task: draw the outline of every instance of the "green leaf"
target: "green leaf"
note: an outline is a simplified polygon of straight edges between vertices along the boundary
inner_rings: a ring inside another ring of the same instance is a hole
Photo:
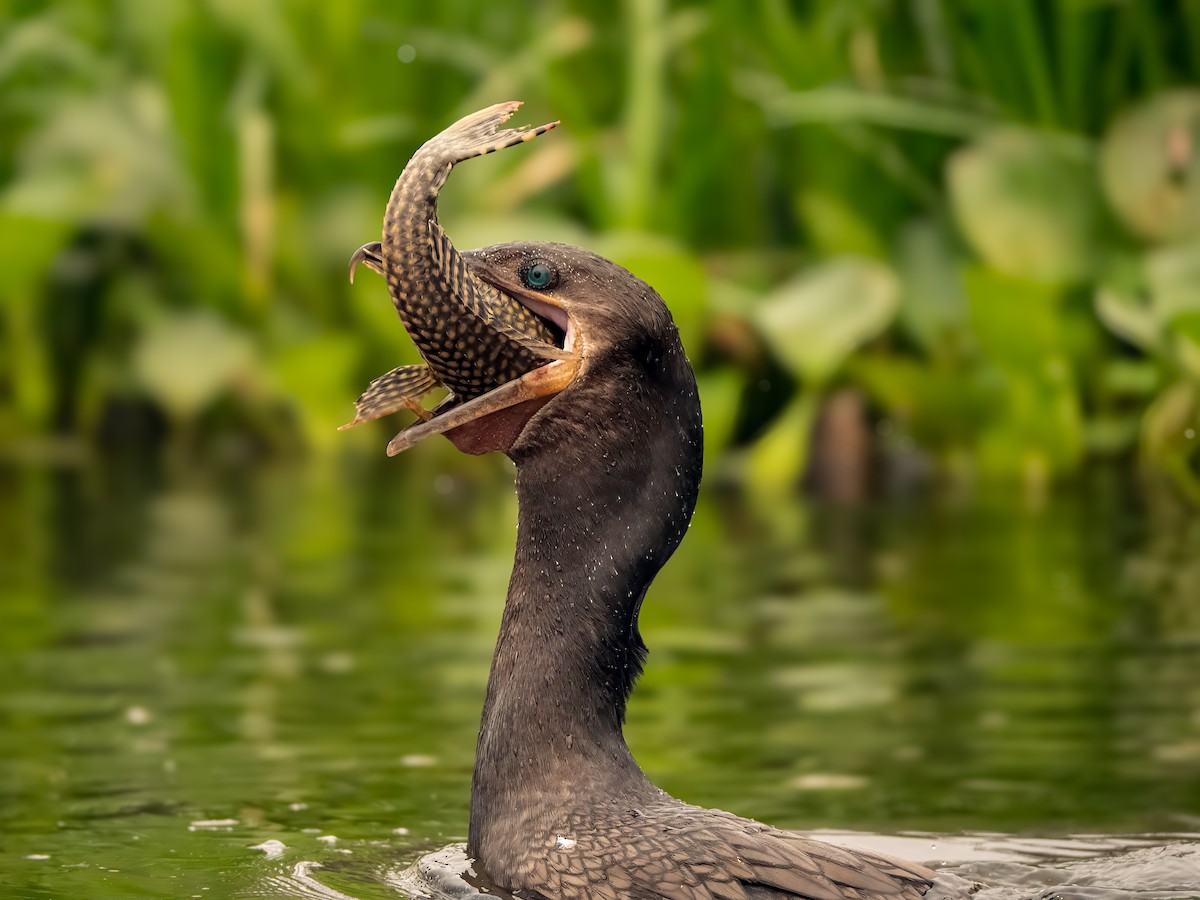
[[[985,263],[1003,274],[1048,283],[1074,282],[1084,279],[1091,273],[1100,243],[1101,205],[1092,167],[1084,155],[1033,132],[999,128],[949,159],[948,178],[952,205],[957,220],[971,246]]]
[[[1194,447],[1193,441],[1196,431],[1200,426],[1200,386],[1188,381],[1179,381],[1166,388],[1145,412],[1142,424],[1142,451],[1148,458],[1160,460],[1176,454],[1185,453]],[[1190,429],[1193,436],[1187,435]]]
[[[802,91],[787,91],[783,84],[769,77],[750,72],[743,72],[736,78],[740,91],[758,101],[776,124],[825,123],[860,123],[924,133],[959,137],[968,136],[990,126],[995,121],[992,116],[947,104],[841,86],[831,86]]]
[[[1118,289],[1104,286],[1096,293],[1095,308],[1100,319],[1109,330],[1148,353],[1168,356],[1181,345],[1166,343],[1170,333],[1196,338],[1196,324],[1200,319],[1200,244],[1193,241],[1170,245],[1147,254],[1144,263],[1144,284],[1139,289],[1149,295],[1148,301],[1142,301],[1133,296],[1134,288]]]
[[[1174,318],[1171,323],[1171,330],[1178,335],[1200,344],[1200,309],[1183,313]]]
[[[1167,326],[1178,316],[1192,312],[1200,311],[1200,242],[1193,241],[1174,245],[1156,250],[1146,257],[1146,276],[1156,315],[1161,326]]]
[[[898,266],[902,282],[902,302],[899,313],[899,320],[904,328],[927,352],[937,355],[954,350],[963,339],[967,323],[967,305],[956,255],[945,232],[929,221],[922,221],[909,226],[901,232],[897,248]]]
[[[860,359],[854,363],[852,373],[864,386],[875,402],[883,406],[889,417],[903,424],[907,432],[925,449],[942,454],[970,445],[1003,404],[1003,396],[995,384],[988,384],[972,372],[938,370],[911,358],[877,358]]]
[[[1150,305],[1112,290],[1102,288],[1097,291],[1094,302],[1098,317],[1107,328],[1120,338],[1146,352],[1162,352],[1159,320]]]
[[[812,392],[800,392],[748,450],[746,457],[746,471],[749,487],[762,494],[774,494],[796,487],[807,464],[810,439],[818,408],[817,395]]]
[[[891,323],[899,304],[899,287],[892,270],[880,263],[852,257],[845,257],[821,264],[786,283],[771,294],[755,312],[755,321],[763,337],[781,361],[789,370],[807,380],[819,383],[830,378],[854,350],[883,331]]]
[[[157,85],[136,82],[124,90],[71,101],[60,106],[21,147],[19,172],[0,198],[0,207],[12,215],[76,222],[98,220],[135,228],[144,225],[151,213],[162,210],[177,216],[193,209],[194,186],[176,154],[169,130],[167,99]]]
[[[60,253],[70,236],[70,228],[61,222],[38,217],[0,215],[0,245],[4,250],[4,264],[0,268],[0,291],[9,303],[15,298],[18,302],[33,303],[35,290],[55,257]]]
[[[252,367],[255,355],[254,347],[249,338],[209,311],[177,314],[160,320],[143,333],[133,353],[134,369],[144,388],[176,420],[194,417]]]
[[[1025,374],[1007,372],[1003,391],[1004,402],[979,442],[980,464],[985,471],[1001,475],[1018,475],[1035,486],[1056,472],[1067,471],[1079,465],[1085,448],[1084,420],[1079,403],[1077,386],[1066,366],[1051,364]]]
[[[846,199],[827,191],[811,188],[802,191],[797,199],[798,212],[814,244],[825,254],[850,254],[878,258],[884,257],[886,253],[878,235]]]
[[[741,373],[729,368],[723,368],[716,371],[698,373],[697,378],[704,418],[704,451],[705,467],[709,469],[731,444],[736,428],[738,411],[744,382]]]
[[[1138,417],[1133,415],[1101,415],[1089,420],[1085,426],[1085,438],[1086,446],[1090,454],[1100,454],[1110,456],[1116,456],[1125,452],[1135,446],[1139,435],[1140,425]]]
[[[358,441],[367,441],[373,434],[366,427],[339,434],[337,428],[352,418],[354,401],[365,384],[352,388],[360,350],[357,342],[348,335],[324,335],[311,339],[301,339],[279,348],[272,354],[271,365],[277,385],[301,426],[306,445],[313,450],[326,451]]]
[[[1104,138],[1099,159],[1101,179],[1106,196],[1124,224],[1136,235],[1153,240],[1177,239],[1200,231],[1200,158],[1195,151],[1196,130],[1200,120],[1200,90],[1178,90],[1156,96],[1119,117]]]
[[[1193,330],[1191,334],[1176,334],[1175,353],[1181,367],[1193,380],[1200,382],[1200,336]]]
[[[1062,349],[1065,342],[1061,327],[1061,291],[1053,286],[1000,275],[982,268],[969,267],[963,275],[968,296],[972,331],[979,348],[990,361],[1008,370],[1024,371],[1041,366],[1048,356]]]
[[[1101,371],[1101,386],[1116,397],[1125,397],[1143,399],[1153,396],[1160,386],[1161,376],[1159,367],[1150,361],[1124,358],[1117,358],[1106,363]]]
[[[52,405],[53,391],[47,340],[41,306],[43,300],[39,288],[53,259],[62,249],[71,231],[60,222],[0,215],[0,247],[4,248],[4,264],[0,266],[0,360],[0,428],[8,417],[24,425],[44,425]],[[7,388],[8,400],[3,399]]]

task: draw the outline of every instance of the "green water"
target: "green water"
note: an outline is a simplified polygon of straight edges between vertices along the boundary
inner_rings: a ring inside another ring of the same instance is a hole
[[[0,897],[216,897],[261,894],[264,879],[295,859],[324,862],[322,880],[358,897],[390,896],[378,869],[464,835],[474,736],[510,562],[516,511],[503,460],[466,460],[431,451],[365,467],[350,463],[207,472],[185,464],[0,469]],[[651,661],[630,709],[628,738],[644,767],[673,794],[794,828],[850,828],[879,833],[986,831],[1043,835],[1200,830],[1200,519],[1185,507],[1101,472],[1037,502],[1008,491],[897,501],[851,510],[705,494],[686,542],[649,594],[642,617]],[[287,846],[280,860],[251,848],[270,839]]]

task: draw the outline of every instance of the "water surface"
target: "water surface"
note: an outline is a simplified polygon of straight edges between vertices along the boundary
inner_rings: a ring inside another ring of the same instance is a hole
[[[319,882],[356,898],[397,896],[380,874],[464,835],[475,730],[511,559],[517,510],[503,460],[465,460],[435,451],[384,464],[330,463],[221,471],[180,464],[0,469],[0,841],[0,892],[5,898],[259,896],[299,862],[320,863]],[[1034,504],[1010,490],[877,503],[850,510],[705,493],[690,534],[647,598],[641,623],[652,657],[629,710],[629,742],[652,778],[677,796],[794,828],[918,834],[933,860],[955,834],[987,832],[1005,844],[1098,834],[1095,852],[1128,846],[1127,835],[1200,832],[1200,522],[1188,508],[1099,472]]]

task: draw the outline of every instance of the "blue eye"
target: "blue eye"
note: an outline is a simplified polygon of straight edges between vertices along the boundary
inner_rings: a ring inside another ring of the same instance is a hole
[[[546,290],[557,284],[558,276],[557,270],[545,263],[539,262],[526,267],[521,273],[521,279],[526,286],[536,290]]]

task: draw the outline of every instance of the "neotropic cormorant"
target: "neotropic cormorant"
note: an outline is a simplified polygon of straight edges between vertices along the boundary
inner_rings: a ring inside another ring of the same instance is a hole
[[[530,373],[556,385],[550,393],[516,391],[508,398],[487,394],[457,409],[479,408],[446,435],[465,452],[503,451],[516,463],[519,512],[515,561],[485,702],[473,780],[468,852],[499,887],[545,898],[808,898],[828,900],[921,896],[933,877],[925,867],[816,842],[719,811],[697,808],[670,797],[650,783],[633,759],[621,734],[626,702],[646,654],[636,620],[646,589],[688,529],[701,477],[702,423],[695,380],[669,311],[656,292],[624,269],[589,252],[558,244],[508,244],[462,254],[475,275],[559,325],[579,363],[567,381],[544,376],[562,361]],[[401,432],[388,451],[397,452],[445,423],[439,417]]]
[[[460,254],[470,275],[529,308],[561,337],[562,356],[399,432],[387,448],[393,456],[430,434],[443,433],[466,453],[504,452],[515,462],[519,511],[515,560],[486,695],[473,778],[467,851],[497,887],[548,900],[720,900],[917,898],[926,893],[934,874],[921,866],[865,852],[842,849],[723,812],[687,805],[653,786],[632,757],[621,732],[626,702],[647,653],[638,629],[638,613],[647,588],[687,531],[702,476],[702,423],[695,379],[668,307],[651,287],[618,265],[589,252],[560,244],[512,243]]]

